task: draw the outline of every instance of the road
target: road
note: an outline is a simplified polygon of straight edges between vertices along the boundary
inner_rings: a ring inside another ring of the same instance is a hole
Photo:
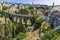
[[[8,14],[12,16],[24,17],[33,17],[34,15],[27,15],[17,14]],[[34,16],[43,16],[41,15],[36,15]]]

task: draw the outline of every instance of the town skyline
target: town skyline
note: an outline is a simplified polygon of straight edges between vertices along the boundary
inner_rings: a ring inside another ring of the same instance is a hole
[[[9,0],[4,0],[2,1],[8,2],[12,2],[19,3],[28,4],[32,4],[33,1],[35,5],[36,4],[41,4],[51,6],[53,3],[53,1],[55,5],[60,5],[60,0],[11,0],[13,1]]]

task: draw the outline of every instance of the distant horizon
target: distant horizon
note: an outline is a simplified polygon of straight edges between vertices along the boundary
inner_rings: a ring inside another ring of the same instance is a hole
[[[54,1],[55,5],[60,5],[60,0],[4,0],[2,1],[9,2],[19,3],[26,4],[32,4],[33,1],[34,4],[38,4],[51,6],[52,6]]]

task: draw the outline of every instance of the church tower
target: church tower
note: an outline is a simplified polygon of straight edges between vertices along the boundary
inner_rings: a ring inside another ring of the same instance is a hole
[[[55,3],[54,5],[54,1],[52,7],[54,7]]]
[[[32,7],[34,7],[34,3],[32,1]]]

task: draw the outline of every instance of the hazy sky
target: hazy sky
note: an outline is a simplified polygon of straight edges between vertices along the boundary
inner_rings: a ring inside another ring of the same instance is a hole
[[[55,4],[56,5],[60,5],[60,0],[3,0],[7,2],[13,2],[22,3],[29,4],[27,3],[31,4],[33,2],[36,4],[43,4],[52,5],[53,1]]]

